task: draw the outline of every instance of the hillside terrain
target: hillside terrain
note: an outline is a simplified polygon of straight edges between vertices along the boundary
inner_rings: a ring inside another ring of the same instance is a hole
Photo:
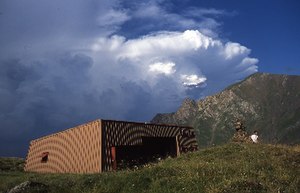
[[[137,170],[136,171],[128,170],[117,172],[108,172],[100,174],[48,174],[26,173],[19,171],[0,171],[0,192],[3,193],[22,183],[18,191],[14,190],[9,192],[28,193],[42,192],[45,193],[72,193],[76,192],[89,193],[150,193],[164,193],[179,192],[196,193],[200,192],[211,193],[248,193],[281,192],[296,193],[300,192],[300,146],[289,147],[287,146],[258,144],[228,144],[221,146],[207,148],[197,152],[185,154],[177,158],[170,158]]]
[[[200,146],[208,146],[216,144],[221,144],[227,142],[232,136],[234,132],[234,121],[238,119],[242,120],[246,127],[246,131],[251,134],[254,130],[258,130],[260,139],[267,143],[300,144],[300,76],[279,75],[260,73],[256,73],[242,81],[227,88],[223,91],[217,94],[197,101],[189,99],[185,100],[177,111],[173,113],[163,114],[158,114],[153,118],[152,123],[176,124],[193,126],[196,130]]]
[[[15,171],[13,172],[18,171],[23,171],[25,161],[23,161],[25,160],[21,158],[7,157],[8,158],[4,157],[0,157],[0,172],[4,172],[4,171],[6,172]]]

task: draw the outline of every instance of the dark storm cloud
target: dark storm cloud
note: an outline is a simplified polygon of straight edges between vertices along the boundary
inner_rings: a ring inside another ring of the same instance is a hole
[[[70,52],[70,49],[82,48],[88,44],[97,36],[103,36],[108,35],[115,31],[118,25],[127,19],[126,13],[113,9],[118,5],[117,1],[101,0],[103,1],[91,0],[87,1],[79,0],[74,1],[70,0],[61,1],[57,0],[50,1],[46,0],[37,1],[33,0],[20,1],[14,0],[4,0],[0,2],[2,14],[0,18],[0,22],[1,26],[0,31],[1,36],[0,39],[1,50],[0,54],[1,58],[17,57],[26,58],[39,57],[43,54],[51,52],[60,52],[66,49]]]
[[[146,2],[134,1],[130,4],[125,5],[119,1],[104,0],[100,1],[92,0],[41,1],[29,0],[25,1],[3,0],[0,4],[0,50],[0,156],[11,155],[24,156],[28,146],[29,140],[92,120],[99,118],[139,121],[149,121],[157,112],[169,112],[174,111],[185,97],[197,98],[217,91],[243,77],[256,71],[257,60],[249,58],[250,50],[238,44],[226,44],[214,38],[214,30],[219,24],[215,19],[202,16],[199,20],[187,14],[181,15],[170,11],[172,6],[169,1],[160,1]],[[202,9],[202,14],[220,15],[222,11]],[[144,34],[140,37],[125,34]],[[220,85],[217,81],[221,81],[224,85]]]
[[[93,86],[92,81],[93,67],[94,63],[91,57],[81,54],[66,54],[57,59],[51,60],[36,61],[30,64],[25,64],[18,60],[12,60],[1,63],[1,87],[0,91],[1,101],[0,105],[1,113],[0,119],[2,134],[0,138],[0,142],[6,142],[8,137],[11,142],[24,145],[31,139],[47,134],[91,120],[100,118],[138,120],[142,121],[146,117],[150,117],[154,115],[154,108],[165,111],[164,104],[159,107],[156,101],[161,100],[167,102],[169,101],[162,95],[169,96],[165,92],[158,96],[152,96],[152,91],[147,82],[139,84],[122,78],[124,80],[117,80],[118,77],[110,76],[112,83],[107,85],[100,82],[97,86]],[[162,91],[165,85],[161,85]],[[6,155],[10,155],[10,151],[8,151]],[[99,76],[103,76],[100,72]]]
[[[1,101],[0,105],[1,113],[0,119],[1,123],[1,127],[6,133],[0,137],[20,137],[32,129],[36,129],[37,126],[41,129],[49,129],[49,125],[57,127],[61,124],[67,123],[72,116],[72,105],[76,106],[81,99],[85,89],[89,83],[89,79],[87,74],[92,62],[91,58],[81,55],[74,56],[65,56],[56,63],[51,60],[51,65],[44,61],[42,63],[36,62],[30,65],[20,62],[20,60],[12,60],[1,63]],[[84,107],[87,105],[81,105]]]

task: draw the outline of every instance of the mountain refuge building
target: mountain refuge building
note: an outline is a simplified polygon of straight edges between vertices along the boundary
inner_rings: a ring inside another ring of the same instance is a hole
[[[26,159],[24,170],[29,172],[52,173],[97,173],[116,170],[129,167],[133,165],[138,165],[147,163],[159,158],[164,158],[169,156],[174,157],[186,152],[198,150],[198,146],[193,127],[170,125],[130,122],[109,120],[101,120],[99,119],[94,121],[56,133],[36,139],[31,141]]]

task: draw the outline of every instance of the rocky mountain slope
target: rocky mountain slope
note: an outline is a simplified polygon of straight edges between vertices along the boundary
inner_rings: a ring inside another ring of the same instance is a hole
[[[196,101],[189,99],[185,100],[177,112],[166,114],[157,114],[151,122],[158,123],[188,125],[192,126],[196,129],[200,146],[204,146],[223,143],[229,140],[235,131],[234,128],[234,120],[241,119],[244,123],[246,127],[246,131],[250,134],[254,130],[258,130],[261,140],[268,143],[280,143],[293,144],[300,143],[300,76],[279,75],[260,73],[256,73],[247,78],[243,81],[229,87],[223,91],[213,96],[209,96],[203,99]]]

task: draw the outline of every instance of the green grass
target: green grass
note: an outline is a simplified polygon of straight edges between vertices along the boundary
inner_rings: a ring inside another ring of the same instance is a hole
[[[0,157],[0,172],[5,171],[23,171],[24,165],[24,159],[20,158],[9,157],[5,158],[7,157]]]
[[[269,192],[273,193],[281,192],[296,193],[300,192],[300,147],[277,146],[261,144],[257,145],[251,144],[226,144],[226,145],[209,148],[196,152],[186,154],[174,159],[167,159],[155,165],[135,171],[108,172],[100,174],[41,174],[6,171],[0,172],[0,192],[5,192],[9,189],[22,182],[29,180],[46,184],[48,187],[46,192],[52,193],[57,193],[61,192],[72,193],[89,192],[93,193],[100,192],[107,193],[118,192],[141,193],[145,192],[154,193],[184,192],[191,193],[201,192],[210,193],[242,193]]]

